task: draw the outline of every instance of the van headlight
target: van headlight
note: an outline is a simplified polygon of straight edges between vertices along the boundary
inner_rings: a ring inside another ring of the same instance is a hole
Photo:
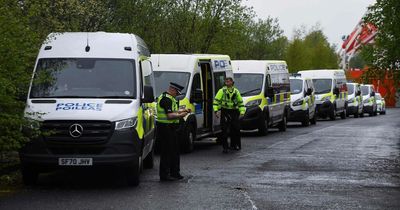
[[[256,99],[258,100],[254,100],[247,102],[245,106],[247,107],[258,106],[261,104],[262,100],[260,99]]]
[[[349,99],[348,102],[349,103],[354,103],[355,102],[355,98],[351,98],[353,99]]]
[[[303,99],[300,99],[296,100],[294,103],[293,101],[293,106],[298,106],[303,105],[304,101]]]
[[[115,130],[119,130],[135,127],[137,122],[137,118],[135,116],[134,118],[124,119],[126,120],[117,121],[115,126]]]
[[[365,103],[369,103],[369,99],[366,99],[362,102]]]

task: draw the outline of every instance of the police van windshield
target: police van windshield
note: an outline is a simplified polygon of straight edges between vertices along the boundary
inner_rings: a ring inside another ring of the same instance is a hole
[[[313,79],[314,86],[315,90],[315,94],[323,94],[331,92],[332,86],[332,79]]]
[[[355,85],[353,84],[347,84],[348,91],[348,95],[352,95],[354,93]]]
[[[173,82],[178,84],[184,87],[184,89],[180,92],[184,95],[187,91],[187,87],[189,82],[190,73],[186,72],[182,72],[162,71],[156,71],[154,72],[155,82],[155,88],[156,96],[158,96],[164,92],[168,90],[170,82]]]
[[[370,94],[369,93],[369,86],[361,86],[361,91],[363,96]]]
[[[303,80],[297,79],[290,79],[290,90],[292,94],[298,94],[302,92],[303,88]]]
[[[112,59],[62,58],[48,58],[44,59],[39,59],[31,88],[30,98],[136,98],[136,94],[135,65],[134,60]]]
[[[234,76],[235,83],[235,87],[239,90],[242,96],[252,96],[260,94],[262,89],[263,81],[263,74],[253,74],[239,73],[235,73]]]

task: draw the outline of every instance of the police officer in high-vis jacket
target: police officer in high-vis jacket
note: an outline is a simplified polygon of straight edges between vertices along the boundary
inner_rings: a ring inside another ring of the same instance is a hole
[[[160,177],[160,181],[170,181],[179,180],[184,178],[180,173],[179,141],[177,134],[177,130],[179,126],[179,119],[182,118],[188,114],[189,110],[183,109],[179,109],[178,102],[175,98],[176,96],[180,95],[180,91],[184,88],[178,84],[174,83],[170,83],[169,89],[158,97],[157,104],[157,135],[160,142],[160,169],[159,173]]]
[[[228,127],[230,130],[231,148],[237,150],[241,150],[241,144],[240,127],[239,116],[244,115],[245,109],[241,95],[238,89],[235,88],[233,79],[230,77],[225,78],[225,86],[218,91],[214,99],[213,107],[215,113],[217,117],[221,119],[221,127],[222,129],[221,138],[223,149],[223,153],[228,153],[228,144],[227,140],[228,134]]]

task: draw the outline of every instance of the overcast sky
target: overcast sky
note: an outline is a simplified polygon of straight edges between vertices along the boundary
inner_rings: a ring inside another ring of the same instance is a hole
[[[293,33],[293,29],[304,25],[309,28],[319,23],[328,39],[330,43],[342,45],[341,36],[350,34],[367,9],[367,7],[375,2],[375,0],[243,0],[245,5],[253,7],[258,17],[265,18],[269,16],[279,18],[279,23],[285,34],[290,39],[292,39]]]

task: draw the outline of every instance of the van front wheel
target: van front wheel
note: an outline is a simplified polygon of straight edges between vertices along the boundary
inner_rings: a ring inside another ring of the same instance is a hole
[[[138,186],[140,181],[139,176],[140,178],[140,173],[142,165],[141,161],[141,157],[140,159],[139,157],[136,163],[133,163],[133,166],[125,168],[125,170],[126,180],[129,186]]]
[[[309,126],[310,123],[309,112],[308,110],[307,113],[305,116],[304,120],[302,122],[302,126],[306,127]]]
[[[194,149],[194,142],[196,138],[196,134],[193,125],[188,125],[187,129],[184,132],[184,139],[183,144],[181,148],[182,148],[182,152],[187,153],[191,153]]]
[[[341,119],[346,119],[347,113],[346,114],[346,109],[345,107],[343,111],[342,111],[340,115]]]
[[[263,114],[261,119],[260,122],[260,127],[258,128],[258,132],[260,136],[263,136],[267,134],[268,132],[268,116],[265,114]]]
[[[336,121],[336,109],[334,106],[330,112],[329,116],[330,120],[334,121],[335,119]]]
[[[286,131],[287,125],[287,117],[285,112],[282,119],[282,120],[279,124],[278,128],[280,129],[278,130],[283,132]]]
[[[312,125],[316,125],[317,117],[316,113],[314,112],[313,118],[311,119],[310,120],[310,121]]]

